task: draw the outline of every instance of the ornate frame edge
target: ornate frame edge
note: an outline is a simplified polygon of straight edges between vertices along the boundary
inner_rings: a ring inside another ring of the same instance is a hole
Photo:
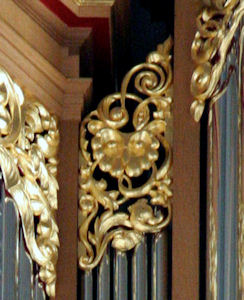
[[[217,300],[217,291],[218,287],[217,280],[217,264],[218,266],[217,251],[216,220],[213,210],[212,187],[213,149],[213,143],[212,106],[225,92],[228,85],[228,79],[225,86],[218,86],[227,55],[231,46],[234,35],[241,20],[244,15],[244,0],[203,0],[205,5],[197,19],[197,30],[192,46],[192,58],[196,65],[191,80],[191,92],[195,100],[193,102],[190,109],[192,115],[195,121],[199,122],[203,113],[207,101],[210,105],[209,110],[209,152],[210,156],[208,164],[209,164],[208,219],[208,223],[209,239],[207,248],[209,260],[209,264],[207,272],[209,280],[208,287],[208,291],[210,299]],[[238,281],[239,279],[238,288],[240,295],[244,290],[243,270],[244,260],[243,244],[244,230],[244,218],[243,211],[244,205],[241,194],[242,192],[242,184],[241,180],[242,174],[241,166],[242,158],[242,150],[241,123],[240,108],[238,113],[239,149],[238,158],[240,162],[238,186]]]
[[[39,278],[44,284],[46,294],[51,297],[55,297],[56,275],[56,267],[58,256],[59,239],[58,236],[58,227],[55,218],[55,212],[57,209],[57,196],[58,184],[56,178],[58,161],[56,156],[59,142],[59,132],[57,126],[57,119],[46,110],[43,105],[37,102],[33,99],[27,102],[21,89],[11,78],[4,68],[0,67],[0,165],[3,175],[4,182],[6,190],[11,196],[17,208],[21,220],[26,246],[31,258],[39,265]]]

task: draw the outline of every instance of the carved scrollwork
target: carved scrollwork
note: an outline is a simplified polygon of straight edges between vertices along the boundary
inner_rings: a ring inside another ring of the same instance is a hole
[[[238,265],[239,295],[243,295],[244,289],[244,242],[244,224],[243,184],[242,170],[243,168],[242,160],[243,142],[242,138],[243,132],[242,124],[243,112],[242,98],[243,76],[243,56],[244,30],[243,26],[244,4],[244,0],[204,0],[205,6],[197,19],[197,25],[198,29],[192,47],[192,55],[193,59],[197,65],[192,76],[191,85],[191,90],[195,99],[191,106],[191,112],[196,122],[199,121],[203,113],[206,102],[210,103],[209,116],[209,149],[208,153],[209,159],[209,195],[208,199],[209,205],[209,239],[208,244],[209,266],[208,270],[209,282],[209,294],[211,299],[218,299],[218,278],[217,274],[218,264],[218,243],[217,218],[214,213],[213,184],[213,171],[216,167],[214,163],[214,148],[213,144],[214,140],[214,130],[213,111],[213,104],[226,92],[231,75],[234,74],[239,79],[236,87],[238,90],[238,114],[234,116],[238,119],[238,160],[239,164],[238,177],[238,239]],[[235,56],[236,60],[236,65],[226,63],[228,56]],[[225,71],[226,77],[222,78],[223,70]],[[230,102],[232,97],[228,96]]]
[[[207,0],[209,1],[204,1],[207,5],[200,14],[197,19],[197,25],[198,29],[192,47],[192,56],[197,65],[192,76],[191,85],[191,90],[195,100],[192,104],[191,108],[191,112],[194,117],[195,121],[199,121],[201,117],[207,100],[211,100],[216,101],[223,93],[225,89],[221,87],[219,83],[222,71],[225,64],[227,55],[231,47],[234,35],[244,13],[244,0]]]
[[[159,46],[157,51],[151,53],[147,58],[146,62],[136,66],[129,71],[123,80],[120,93],[115,93],[104,98],[100,103],[97,110],[93,111],[83,120],[80,130],[80,177],[79,214],[80,223],[79,230],[80,245],[79,264],[82,269],[88,270],[94,268],[100,261],[109,242],[111,242],[113,247],[121,251],[126,251],[135,247],[142,240],[144,233],[154,233],[158,232],[167,226],[171,219],[171,205],[170,198],[172,194],[170,188],[171,180],[169,174],[171,163],[171,148],[166,136],[168,121],[171,117],[172,89],[172,71],[170,63],[171,57],[169,53],[173,42],[169,38],[164,44]],[[133,83],[137,94],[129,93],[127,87]]]
[[[56,271],[59,244],[58,233],[58,229],[55,218],[55,211],[57,208],[57,194],[58,186],[56,178],[57,172],[57,160],[56,155],[59,142],[59,134],[56,118],[50,114],[41,104],[34,102],[25,102],[23,94],[19,86],[13,82],[5,70],[0,67],[0,165],[3,175],[6,189],[13,199],[18,209],[21,219],[26,246],[32,259],[39,265],[39,275],[40,279],[45,285],[46,292],[50,296],[55,296]]]

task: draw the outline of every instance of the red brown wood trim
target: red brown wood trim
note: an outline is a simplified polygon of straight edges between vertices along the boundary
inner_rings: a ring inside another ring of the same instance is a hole
[[[200,135],[199,124],[196,124],[190,114],[190,106],[193,99],[190,93],[190,82],[193,69],[193,63],[191,57],[191,46],[196,29],[195,23],[199,5],[197,1],[181,0],[175,0],[175,24],[174,47],[174,134],[173,152],[174,168],[173,172],[174,186],[173,214],[172,261],[172,300],[195,300],[199,299],[199,200],[200,192],[199,188],[200,182]]]
[[[78,143],[79,129],[79,122],[75,121],[62,121],[60,125],[60,145],[59,158],[60,162],[58,170],[58,180],[60,188],[58,196],[58,213],[57,217],[58,221],[60,242],[59,257],[57,267],[57,283],[56,300],[77,300],[77,264],[78,260],[77,253],[77,239],[78,209],[77,205],[78,193],[78,151],[79,147]]]

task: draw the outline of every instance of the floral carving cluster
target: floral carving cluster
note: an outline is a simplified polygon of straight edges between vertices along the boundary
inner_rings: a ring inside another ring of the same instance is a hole
[[[170,62],[171,39],[168,39],[164,44],[159,46],[158,51],[152,52],[148,57],[146,62],[135,67],[127,73],[122,83],[121,92],[110,95],[103,99],[96,110],[92,112],[83,120],[80,131],[80,145],[81,149],[80,164],[79,231],[79,263],[81,268],[88,270],[94,268],[100,261],[109,242],[111,242],[113,247],[121,251],[126,251],[135,247],[142,240],[144,233],[155,233],[161,231],[171,220],[171,207],[170,198],[172,194],[169,186],[171,182],[169,175],[171,163],[171,148],[166,136],[168,131],[167,123],[171,116],[171,104],[172,72]],[[128,93],[128,86],[132,80],[139,95]]]
[[[58,235],[58,227],[55,218],[55,211],[57,208],[57,196],[58,184],[56,179],[57,173],[57,153],[59,141],[59,133],[55,116],[51,115],[40,103],[32,102],[25,102],[24,96],[19,86],[13,82],[5,70],[0,69],[0,164],[4,179],[5,186],[12,198],[18,210],[20,217],[27,249],[31,257],[39,265],[39,278],[45,285],[47,296],[55,297],[56,273],[56,267],[58,255],[59,240]]]

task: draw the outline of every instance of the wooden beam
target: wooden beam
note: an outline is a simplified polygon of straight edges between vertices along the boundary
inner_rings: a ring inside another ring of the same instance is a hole
[[[180,0],[175,0],[175,23],[174,46],[174,140],[173,144],[174,170],[173,178],[174,182],[173,219],[173,228],[172,247],[173,251],[172,264],[172,300],[179,300],[199,299],[199,212],[200,182],[200,131],[199,124],[196,124],[190,114],[190,106],[193,99],[190,92],[190,82],[193,69],[193,63],[191,57],[191,44],[193,40],[196,29],[195,22],[199,6],[198,1]]]
[[[56,300],[61,300],[66,299],[73,300],[77,299],[77,266],[78,262],[77,251],[77,240],[78,236],[77,232],[78,216],[78,155],[79,146],[78,144],[79,128],[79,122],[75,121],[62,121],[60,124],[60,144],[59,157],[60,163],[58,167],[58,181],[60,185],[60,188],[58,196],[58,211],[57,215],[59,230],[60,245],[58,262],[57,267],[57,275]]]

